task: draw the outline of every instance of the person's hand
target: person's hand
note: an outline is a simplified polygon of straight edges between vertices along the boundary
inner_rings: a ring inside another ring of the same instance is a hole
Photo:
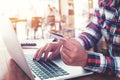
[[[44,59],[46,62],[47,58],[52,59],[59,54],[60,54],[60,49],[62,44],[59,40],[58,42],[54,42],[46,44],[45,46],[37,50],[36,54],[34,55],[33,59],[39,61],[42,55],[44,54]],[[50,54],[49,56],[49,52],[53,52]]]
[[[83,48],[79,42],[74,39],[69,39],[65,41],[63,41],[63,47],[62,45],[60,52],[61,50],[60,55],[61,53],[61,57],[64,63],[68,65],[75,66],[85,66],[86,64],[88,55],[84,48]]]

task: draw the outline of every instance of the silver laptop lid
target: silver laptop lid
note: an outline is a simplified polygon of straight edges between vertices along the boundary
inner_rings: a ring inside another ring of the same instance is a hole
[[[24,72],[32,79],[30,80],[34,80],[34,78],[30,69],[28,65],[24,56],[23,51],[19,43],[15,32],[13,28],[12,24],[8,18],[4,17],[1,17],[0,15],[0,33],[3,39],[7,49],[10,55],[20,67],[23,71],[24,69]]]

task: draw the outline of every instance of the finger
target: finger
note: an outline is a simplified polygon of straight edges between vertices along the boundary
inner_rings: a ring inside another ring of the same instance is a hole
[[[38,50],[34,56],[35,60],[39,61],[39,60],[44,52],[47,45],[47,43],[45,46],[39,49]]]
[[[66,40],[68,41],[64,41],[63,46],[63,47],[72,51],[73,48],[74,50],[74,46],[71,42],[71,40]]]
[[[36,54],[35,60],[39,61],[41,57],[44,52],[44,48],[42,48],[38,50]]]
[[[62,53],[60,53],[63,58],[67,60],[71,58],[70,56],[63,51],[60,52]]]
[[[50,47],[50,44],[47,44],[46,48],[44,52],[44,61],[46,61],[48,57],[48,55],[51,50],[52,49],[48,47]]]
[[[41,49],[41,48],[37,50],[33,57],[34,61],[36,59],[40,49]]]
[[[50,54],[49,59],[51,60],[60,53],[57,51],[59,51],[61,46],[59,46],[59,48],[58,46],[56,50],[51,53],[53,54]]]
[[[66,46],[67,46],[69,41],[67,40],[60,40],[59,43],[63,46],[65,47],[63,48],[69,49],[67,50],[71,50],[67,47]],[[70,45],[69,44],[69,46],[70,46]]]
[[[61,58],[62,60],[67,66],[68,64],[67,60],[65,60],[62,56]]]
[[[51,55],[50,53],[49,59],[52,60],[56,55],[57,57],[57,52],[55,50],[54,53],[53,51]]]
[[[63,52],[61,52],[61,57],[63,61],[65,64],[69,65],[71,61],[70,60],[72,59]]]
[[[70,50],[67,48],[66,48],[63,46],[61,50],[62,52],[60,53],[64,52],[63,53],[69,57],[70,57],[70,54],[71,50]]]
[[[59,44],[57,48],[56,47],[56,51],[55,49],[49,57],[50,61],[51,60],[60,53],[60,48],[62,44],[63,43],[59,41]]]

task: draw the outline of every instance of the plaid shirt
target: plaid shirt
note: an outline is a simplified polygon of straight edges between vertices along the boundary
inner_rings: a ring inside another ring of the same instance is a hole
[[[105,40],[107,44],[107,48],[108,52],[109,55],[105,56],[102,54],[95,52],[88,52],[88,58],[86,67],[83,68],[96,72],[101,73],[108,75],[113,75],[119,77],[120,77],[120,6],[119,8],[120,2],[119,5],[116,5],[116,0],[98,0],[98,8],[96,9],[94,14],[93,14],[91,22],[87,25],[86,30],[85,32],[81,32],[83,33],[77,38],[84,47],[87,50],[91,49],[90,48],[95,46],[102,36],[104,36]]]

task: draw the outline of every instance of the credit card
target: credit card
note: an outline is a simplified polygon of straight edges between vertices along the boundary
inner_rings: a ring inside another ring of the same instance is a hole
[[[66,40],[63,35],[56,33],[50,32],[51,36],[59,40]]]

